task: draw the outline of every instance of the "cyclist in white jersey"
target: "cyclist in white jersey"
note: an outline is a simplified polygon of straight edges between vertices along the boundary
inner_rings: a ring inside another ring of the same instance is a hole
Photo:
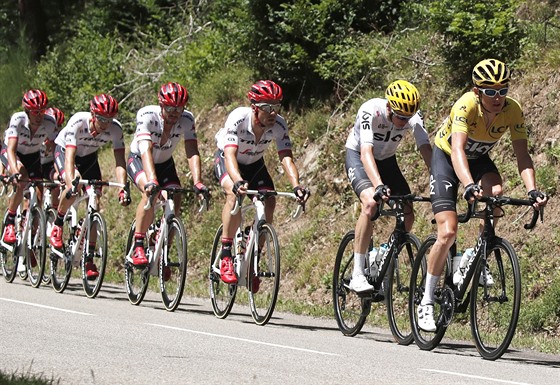
[[[63,223],[66,212],[76,198],[72,193],[69,199],[65,196],[73,189],[72,182],[77,175],[84,179],[102,180],[102,176],[97,157],[97,150],[109,142],[112,143],[116,165],[115,172],[118,182],[124,184],[126,180],[126,166],[124,154],[125,148],[121,124],[115,118],[118,112],[118,102],[111,95],[101,94],[94,97],[90,102],[90,112],[78,112],[71,117],[66,126],[57,136],[55,142],[55,168],[66,185],[62,193],[57,215],[51,234],[50,241],[51,245],[56,248],[62,248]],[[99,274],[90,254],[86,260],[86,274],[88,279],[96,279]],[[119,194],[119,203],[125,207],[130,203],[130,199],[122,188]],[[93,254],[95,247],[95,239],[91,239],[88,253]],[[100,189],[95,192],[100,196],[102,191]]]
[[[418,89],[406,80],[397,80],[389,85],[385,93],[385,99],[375,98],[363,103],[358,112],[354,126],[346,142],[346,171],[353,188],[361,203],[361,212],[355,227],[354,256],[354,268],[350,288],[358,293],[374,290],[364,274],[366,253],[373,230],[372,217],[376,211],[378,202],[382,199],[388,199],[391,193],[402,195],[410,193],[410,189],[396,161],[396,151],[405,134],[412,130],[414,135],[417,147],[429,171],[432,150],[422,117],[418,111],[420,99]],[[414,222],[414,213],[411,203],[405,207],[405,229],[410,231]]]
[[[230,213],[234,206],[237,194],[246,194],[247,189],[274,189],[274,184],[268,172],[263,159],[264,152],[273,140],[275,141],[280,161],[299,201],[305,202],[310,194],[309,190],[300,184],[298,170],[293,160],[292,145],[285,120],[279,114],[283,94],[280,86],[269,80],[261,80],[254,84],[248,93],[248,97],[251,103],[251,107],[239,107],[230,113],[224,126],[216,135],[218,149],[215,155],[215,174],[226,194],[226,203],[222,211],[222,221],[223,225],[221,259],[221,278],[225,283],[232,284],[237,283],[231,252],[234,233],[240,222],[240,213],[234,216]],[[276,200],[270,196],[265,202],[265,215],[268,223],[272,223]]]
[[[207,187],[202,183],[200,154],[199,154],[193,113],[184,109],[189,97],[185,87],[178,83],[173,82],[162,85],[158,95],[159,105],[151,105],[141,108],[137,114],[137,128],[131,146],[131,151],[127,163],[127,173],[142,193],[142,197],[137,207],[136,214],[135,245],[131,263],[138,266],[147,265],[148,261],[145,254],[144,243],[145,233],[155,217],[153,208],[147,210],[143,209],[155,187],[159,185],[166,187],[181,187],[172,155],[179,142],[183,140],[190,170],[192,175],[195,192],[201,200],[210,193]],[[175,215],[180,216],[181,200],[181,194],[174,194]]]
[[[40,148],[43,142],[47,140],[53,140],[56,136],[56,123],[52,117],[45,114],[49,99],[44,91],[36,89],[31,89],[24,94],[22,101],[23,111],[13,114],[8,127],[4,135],[4,141],[0,155],[0,159],[7,174],[17,175],[17,180],[41,179]],[[16,243],[16,234],[14,225],[17,208],[23,200],[23,192],[27,182],[20,182],[16,191],[9,200],[4,232],[3,241],[7,243]],[[41,199],[41,192],[39,188],[39,199]]]

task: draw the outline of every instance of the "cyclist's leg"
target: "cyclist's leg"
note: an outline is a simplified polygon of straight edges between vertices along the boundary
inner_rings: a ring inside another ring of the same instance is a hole
[[[403,195],[410,194],[411,190],[397,163],[396,156],[393,156],[380,161],[376,159],[377,166],[382,180],[385,185],[389,186],[392,195]],[[405,228],[407,232],[411,231],[415,219],[412,203],[406,203],[404,207],[405,223]]]

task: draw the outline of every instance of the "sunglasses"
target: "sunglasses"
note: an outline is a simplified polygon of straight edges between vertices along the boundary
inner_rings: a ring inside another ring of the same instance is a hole
[[[403,121],[407,121],[410,120],[411,116],[407,116],[401,115],[397,113],[394,111],[392,111],[393,115],[399,120]]]
[[[96,115],[96,119],[102,124],[107,124],[112,122],[113,120],[113,118],[110,118],[99,115]]]
[[[500,97],[504,97],[507,95],[509,88],[507,87],[497,90],[495,89],[487,89],[479,88],[479,92],[480,91],[486,96],[491,97],[495,97],[498,93]]]
[[[279,112],[281,108],[281,104],[277,104],[259,103],[258,103],[253,104],[261,110],[269,114],[273,112],[278,113],[280,113]]]
[[[166,112],[170,113],[171,112],[181,112],[184,110],[184,106],[163,106],[163,108]]]
[[[40,115],[45,114],[46,110],[47,109],[39,109],[37,110],[26,110],[28,113],[34,116],[36,116]]]

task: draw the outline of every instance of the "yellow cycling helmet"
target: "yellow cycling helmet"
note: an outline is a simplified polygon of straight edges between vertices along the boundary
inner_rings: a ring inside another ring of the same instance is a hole
[[[510,75],[510,71],[506,65],[506,64],[496,59],[486,59],[479,62],[473,69],[472,76],[472,80],[475,85],[479,87],[490,86],[505,86],[509,84]]]
[[[391,108],[396,114],[411,117],[419,110],[420,98],[417,88],[406,80],[396,80],[389,85],[386,90],[385,96]]]

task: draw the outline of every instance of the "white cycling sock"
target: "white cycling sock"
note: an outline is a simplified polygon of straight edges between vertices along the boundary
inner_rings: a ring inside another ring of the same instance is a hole
[[[427,273],[426,278],[426,285],[424,295],[421,301],[421,305],[433,304],[434,302],[433,295],[438,282],[440,277],[439,275],[433,275],[429,273]]]
[[[354,252],[354,267],[352,277],[355,277],[359,275],[364,275],[364,270],[366,254],[362,254]]]

